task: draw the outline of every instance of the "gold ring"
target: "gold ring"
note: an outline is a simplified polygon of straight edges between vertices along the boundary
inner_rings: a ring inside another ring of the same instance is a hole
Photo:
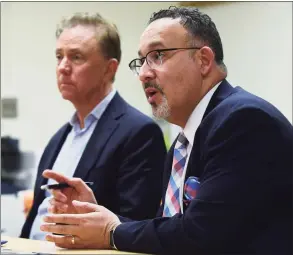
[[[72,245],[76,244],[75,243],[75,237],[73,235],[71,241]]]

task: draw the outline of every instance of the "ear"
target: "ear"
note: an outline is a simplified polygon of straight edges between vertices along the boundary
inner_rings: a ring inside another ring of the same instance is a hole
[[[203,76],[205,76],[209,73],[214,62],[215,56],[214,52],[213,51],[210,47],[206,46],[205,46],[201,48],[199,53],[200,63],[200,69]]]
[[[115,75],[116,72],[118,68],[119,63],[118,63],[117,59],[113,58],[109,60],[108,61],[108,66],[105,72],[105,76],[107,79],[108,80],[112,80]]]

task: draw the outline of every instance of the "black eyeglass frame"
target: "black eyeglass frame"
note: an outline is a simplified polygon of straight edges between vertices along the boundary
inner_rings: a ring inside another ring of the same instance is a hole
[[[130,70],[138,74],[135,69],[137,67],[142,67],[143,66],[145,59],[149,67],[151,67],[147,60],[148,55],[154,52],[158,52],[160,54],[162,52],[178,50],[182,50],[201,49],[201,47],[186,47],[184,48],[173,48],[161,49],[153,50],[147,53],[145,57],[140,58],[136,58],[131,61],[130,60],[129,66]],[[139,59],[142,63],[143,64],[139,66],[135,65],[132,64]]]

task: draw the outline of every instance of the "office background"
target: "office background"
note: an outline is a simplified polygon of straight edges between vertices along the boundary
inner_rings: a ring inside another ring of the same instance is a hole
[[[62,99],[57,89],[55,71],[56,62],[55,57],[55,29],[62,16],[67,16],[77,12],[98,12],[107,19],[116,24],[121,34],[122,52],[122,60],[116,78],[115,87],[128,102],[143,112],[151,116],[151,109],[147,102],[139,81],[128,68],[129,61],[136,57],[140,35],[146,26],[151,13],[171,5],[190,4],[174,2],[1,2],[1,99],[12,98],[16,99],[17,113],[16,118],[1,118],[1,137],[8,136],[18,139],[20,152],[30,152],[34,155],[28,176],[24,174],[22,178],[28,181],[27,188],[32,187],[34,180],[36,166],[41,153],[53,133],[70,118],[74,110],[71,104]],[[221,35],[224,51],[224,60],[228,69],[228,81],[234,85],[238,85],[274,104],[292,122],[292,2],[229,2],[223,3],[192,2],[212,17]],[[1,195],[1,223],[7,233],[16,237],[23,221],[22,205],[18,196]],[[179,129],[173,125],[162,124],[172,141]],[[14,218],[13,222],[8,220],[8,215]]]

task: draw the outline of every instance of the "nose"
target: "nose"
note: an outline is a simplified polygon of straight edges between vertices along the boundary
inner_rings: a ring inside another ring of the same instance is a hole
[[[59,61],[58,66],[57,68],[59,72],[63,74],[67,74],[70,73],[71,69],[68,59],[65,57],[64,57]]]
[[[151,80],[155,79],[155,74],[154,70],[150,68],[146,61],[145,61],[141,67],[140,69],[139,76],[140,81],[143,83],[149,82]]]

